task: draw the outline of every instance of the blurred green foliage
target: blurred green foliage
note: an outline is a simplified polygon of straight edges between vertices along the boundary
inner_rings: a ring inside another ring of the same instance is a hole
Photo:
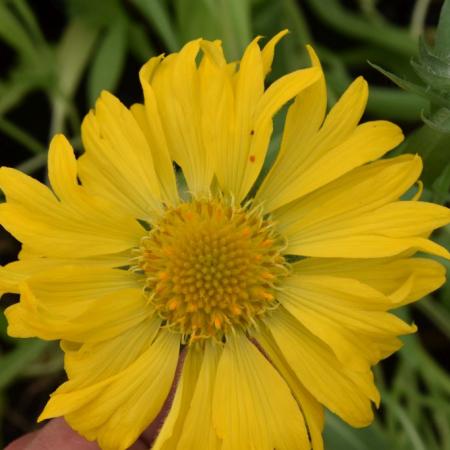
[[[424,198],[443,204],[450,202],[450,2],[446,1],[441,14],[441,25],[436,29],[438,14],[442,1],[418,0],[414,2],[373,0],[126,0],[49,0],[34,2],[27,0],[0,0],[0,50],[10,52],[2,62],[0,80],[0,137],[3,143],[1,157],[12,161],[23,171],[35,175],[45,166],[47,141],[55,132],[65,132],[77,150],[81,152],[80,121],[101,90],[121,91],[130,81],[138,86],[137,69],[147,58],[159,53],[176,51],[187,40],[198,37],[222,40],[228,59],[238,59],[247,44],[254,35],[270,36],[287,27],[292,33],[280,44],[271,78],[309,63],[303,46],[310,42],[318,52],[326,72],[331,106],[356,74],[362,73],[372,82],[367,113],[369,117],[395,120],[407,130],[407,140],[396,152],[419,152],[425,161],[424,182]],[[423,325],[419,334],[404,339],[406,344],[395,360],[391,358],[376,374],[382,395],[382,410],[372,427],[362,430],[353,430],[334,416],[328,415],[325,436],[327,450],[373,450],[382,448],[405,450],[450,450],[450,377],[444,368],[450,335],[450,285],[446,284],[436,295],[400,312],[405,318],[418,320]],[[18,431],[24,431],[35,418],[15,418],[14,398],[23,379],[47,394],[55,379],[61,376],[62,361],[56,345],[35,340],[14,341],[7,337],[5,319],[0,315],[0,412],[2,425],[14,423]],[[45,114],[48,128],[36,134],[30,132],[32,122],[23,123],[15,119],[28,109],[34,114]],[[57,36],[47,32],[56,24],[43,26],[43,20],[51,10],[59,23]],[[280,135],[280,120],[276,120],[274,136],[266,166],[271,163]],[[47,98],[48,112],[32,109],[36,92]],[[450,227],[435,236],[443,245],[450,246]],[[399,89],[368,65],[369,61],[404,90]],[[3,260],[14,258],[10,251],[4,249]]]

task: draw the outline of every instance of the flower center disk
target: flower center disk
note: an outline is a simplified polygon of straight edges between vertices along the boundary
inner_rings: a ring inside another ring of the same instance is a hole
[[[187,341],[213,337],[221,339],[225,333],[234,327],[245,329],[255,323],[255,318],[278,306],[274,292],[280,279],[288,270],[281,254],[284,244],[269,220],[264,219],[258,209],[231,206],[220,200],[195,200],[167,210],[161,219],[141,242],[139,267],[146,274],[146,291],[157,312],[167,325],[182,333]]]

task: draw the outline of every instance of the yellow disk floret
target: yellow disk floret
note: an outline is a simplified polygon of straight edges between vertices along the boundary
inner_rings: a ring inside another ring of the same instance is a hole
[[[210,337],[220,338],[232,327],[246,328],[254,322],[254,318],[277,306],[275,291],[277,283],[286,272],[286,264],[280,253],[284,245],[275,231],[271,222],[263,218],[258,210],[241,207],[236,208],[221,200],[195,200],[166,211],[161,219],[142,241],[137,265],[146,275],[146,289],[156,310],[169,326],[183,334],[188,341]]]

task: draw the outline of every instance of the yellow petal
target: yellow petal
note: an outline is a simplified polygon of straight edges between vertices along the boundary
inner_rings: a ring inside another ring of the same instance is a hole
[[[176,181],[169,144],[166,138],[161,116],[153,87],[150,82],[154,74],[162,60],[164,56],[159,56],[150,59],[141,69],[139,73],[139,77],[144,95],[144,105],[140,114],[136,114],[136,108],[134,111],[135,116],[144,131],[152,153],[157,176],[159,177],[163,199],[174,204],[178,202],[178,195]]]
[[[401,142],[403,135],[398,127],[388,122],[370,122],[357,126],[367,101],[367,83],[359,77],[348,89],[330,112],[320,130],[318,128],[322,120],[326,102],[324,78],[322,74],[321,80],[310,88],[310,95],[299,97],[289,110],[287,118],[280,152],[271,172],[261,187],[257,199],[264,202],[266,210],[270,211],[306,194],[335,179],[356,167],[378,158]],[[311,48],[310,53],[314,65],[320,68],[320,64]],[[306,104],[302,105],[303,100]]]
[[[448,209],[437,205],[420,202],[395,202],[356,218],[344,219],[340,221],[335,220],[333,224],[324,221],[321,225],[297,232],[295,237],[290,237],[290,246],[288,250],[296,254],[301,254],[310,256],[351,257],[379,257],[392,256],[411,249],[423,251],[450,259],[450,255],[446,249],[421,236],[450,222],[450,213]],[[417,221],[417,217],[421,217],[421,221]]]
[[[275,214],[283,227],[290,226],[301,219],[306,225],[311,225],[339,215],[348,216],[351,212],[355,217],[397,199],[408,190],[418,177],[422,169],[421,158],[411,155],[402,155],[402,156],[390,159],[377,161],[354,170],[337,180],[309,195],[279,209]]]
[[[154,444],[151,450],[172,450],[177,448],[177,444],[183,429],[183,424],[191,403],[194,390],[196,386],[200,369],[202,363],[203,351],[199,348],[191,348],[188,351],[182,370],[182,373],[177,386],[174,400],[169,413],[167,416]],[[201,411],[197,411],[197,415],[201,415]]]
[[[45,301],[50,302],[52,307],[58,303],[62,303],[61,299],[63,294],[66,303],[71,304],[78,302],[87,302],[93,298],[97,298],[105,294],[126,288],[141,287],[142,278],[138,275],[126,270],[113,269],[88,265],[84,266],[78,266],[72,265],[52,268],[29,278],[27,283],[37,297],[45,297]]]
[[[121,253],[113,255],[100,256],[87,258],[51,258],[41,257],[22,250],[19,256],[19,260],[10,263],[0,268],[0,295],[6,292],[19,293],[19,284],[30,276],[47,270],[56,267],[72,265],[99,266],[110,268],[117,268],[129,265],[130,255]]]
[[[119,217],[111,211],[109,217],[101,216],[98,210],[96,215],[92,214],[89,219],[80,215],[76,215],[75,211],[69,212],[57,206],[53,210],[43,213],[14,204],[7,203],[0,205],[0,223],[17,239],[38,253],[50,257],[65,258],[71,256],[76,258],[116,253],[133,247],[137,247],[144,231],[137,222],[123,217]]]
[[[76,174],[72,171],[59,176],[57,180],[52,172],[52,178],[59,190],[66,189],[63,201],[59,201],[48,188],[24,174],[13,169],[2,167],[0,171],[0,187],[4,191],[7,202],[0,206],[0,223],[31,250],[40,255],[59,257],[82,257],[119,252],[136,246],[143,234],[143,230],[134,219],[115,210],[110,203],[89,195],[81,186],[76,186],[76,178],[68,179]],[[73,151],[67,147],[68,143],[60,137],[56,137],[52,146],[52,164],[73,165]]]
[[[107,92],[103,92],[97,101],[95,111],[91,111],[84,120],[82,126],[82,139],[86,152],[79,160],[80,179],[89,191],[108,199],[124,212],[140,218],[146,219],[158,214],[161,210],[160,199],[161,201],[159,181],[156,174],[151,151],[143,133],[131,112],[115,97]]]
[[[361,77],[357,78],[344,93],[328,114],[324,123],[320,130],[326,109],[326,89],[325,80],[322,73],[321,79],[307,91],[304,95],[300,94],[296,101],[290,108],[288,112],[279,155],[276,161],[270,177],[261,188],[260,198],[268,202],[266,208],[272,210],[295,198],[295,183],[300,175],[309,170],[316,170],[319,160],[334,148],[348,139],[360,120],[367,102],[368,94],[367,82]],[[320,68],[320,62],[310,46],[308,49],[313,66]],[[270,203],[275,193],[279,198],[276,202]],[[285,184],[279,184],[280,175]],[[286,199],[280,195],[286,190]]]
[[[77,181],[77,166],[75,156],[71,145],[63,135],[56,135],[52,140],[50,145],[48,157],[48,172],[50,183],[54,192],[61,201],[71,203],[77,204],[79,198],[82,194]]]
[[[387,356],[384,351],[387,340],[397,343],[396,336],[416,332],[416,327],[407,325],[394,315],[384,312],[393,304],[390,300],[374,289],[355,280],[324,275],[306,275],[299,273],[286,279],[279,294],[280,303],[300,322],[312,333],[318,337],[332,349],[338,358],[343,364],[356,370],[368,370],[370,366]],[[361,341],[364,337],[370,345],[361,346]],[[381,348],[377,347],[377,343],[381,343]]]
[[[235,86],[235,107],[233,131],[233,136],[228,149],[222,150],[227,153],[222,157],[219,156],[216,168],[218,179],[224,192],[231,193],[236,200],[241,201],[251,188],[261,169],[267,150],[272,130],[272,119],[274,115],[286,102],[313,83],[320,75],[320,71],[315,68],[296,71],[277,80],[264,92],[263,78],[273,55],[273,47],[283,33],[275,37],[263,55],[257,44],[259,38],[255,39],[247,48],[240,63],[239,71],[236,75]],[[224,162],[223,167],[219,162]]]
[[[6,167],[0,167],[0,187],[4,194],[7,202],[18,205],[22,205],[27,208],[31,208],[34,204],[34,209],[41,213],[55,208],[58,203],[56,198],[48,187],[31,177],[17,170]]]
[[[213,422],[218,434],[223,440],[222,450],[249,449],[270,449],[289,450],[295,448],[306,450],[310,448],[303,417],[287,385],[277,372],[252,343],[240,332],[235,336],[228,336],[218,365],[213,404]]]
[[[311,157],[316,158],[322,155],[348,138],[355,130],[364,112],[367,103],[368,95],[368,87],[367,83],[362,77],[358,77],[350,85],[330,111],[327,116],[318,134],[316,142],[314,146],[314,153]]]
[[[147,305],[141,289],[133,288],[125,289],[105,295],[94,301],[86,309],[75,315],[75,306],[58,308],[54,307],[50,310],[45,308],[40,300],[33,296],[34,295],[25,284],[21,289],[21,303],[9,307],[4,311],[8,321],[8,334],[15,337],[39,337],[46,340],[56,340],[63,339],[78,342],[97,342],[114,337],[152,316],[153,310]],[[35,307],[36,311],[31,310],[31,306]],[[29,307],[25,306],[27,302]]]
[[[152,78],[148,80],[153,89],[171,156],[181,166],[191,192],[197,194],[208,192],[213,174],[213,158],[210,151],[202,142],[201,129],[201,120],[200,89],[198,73],[196,63],[196,59],[200,46],[200,40],[187,43],[178,54],[173,54],[161,61],[152,74]]]
[[[307,258],[295,264],[295,272],[307,275],[330,275],[345,280],[352,278],[373,288],[387,296],[391,302],[391,309],[417,300],[437,289],[445,282],[445,268],[434,260],[422,258],[399,258],[386,258],[367,260],[358,259],[348,260],[329,258]]]
[[[189,410],[184,421],[182,433],[178,442],[176,449],[181,450],[192,448],[198,450],[220,450],[222,444],[217,435],[213,426],[212,417],[214,385],[216,378],[217,367],[221,352],[219,346],[208,341],[205,345],[205,349],[202,363],[191,401]]]
[[[21,302],[6,309],[5,313],[9,323],[8,331],[11,335],[25,337],[38,336],[44,339],[64,339],[81,342],[86,341],[98,341],[115,335],[144,320],[152,314],[152,310],[146,303],[138,278],[129,272],[99,267],[85,267],[69,266],[55,268],[33,275],[20,285]]]
[[[447,223],[449,219],[449,212],[444,208],[425,204],[421,202],[407,202],[389,203],[400,197],[416,179],[421,169],[420,159],[409,155],[404,155],[397,158],[376,162],[356,169],[337,180],[275,212],[274,217],[279,224],[281,233],[288,239],[288,246],[286,252],[308,256],[345,257],[378,257],[391,256],[410,249],[419,249],[444,256],[448,253],[439,246],[424,238],[422,234]],[[424,215],[423,223],[414,225],[415,219],[419,213]]]
[[[64,367],[72,385],[78,388],[86,387],[107,379],[124,370],[142,355],[153,341],[158,331],[162,320],[156,317],[152,317],[137,324],[128,330],[111,339],[101,342],[85,343],[80,346],[73,349],[68,348],[66,340],[64,347],[65,356],[64,361]]]
[[[363,259],[317,258],[306,258],[293,264],[294,273],[309,276],[330,276],[339,278],[346,284],[350,278],[371,287],[390,299],[390,309],[395,308],[403,304],[417,300],[437,289],[445,282],[445,268],[438,262],[430,259],[411,257],[408,252],[395,257],[389,258]]]
[[[0,267],[0,295],[7,292],[15,293],[19,293],[19,284],[31,275],[45,270],[50,267],[51,268],[58,265],[58,263],[51,259],[45,258],[34,258],[34,259],[22,261],[15,261],[3,267]]]
[[[305,419],[308,432],[310,437],[312,450],[323,450],[324,446],[322,437],[322,433],[324,426],[324,408],[306,389],[289,366],[270,333],[264,326],[260,327],[254,336],[263,349],[274,366],[285,380],[297,401]]]
[[[275,81],[265,92],[259,100],[256,106],[253,117],[249,124],[250,130],[241,129],[241,133],[248,134],[241,139],[249,139],[249,144],[247,152],[241,148],[242,152],[239,156],[236,168],[238,174],[242,174],[241,180],[238,179],[239,185],[232,191],[237,193],[237,199],[242,200],[248,192],[255,181],[260,171],[264,161],[273,129],[272,118],[282,106],[301,91],[309,86],[319,79],[321,72],[316,68],[310,68],[293,72]]]
[[[239,69],[235,76],[234,83],[235,83],[234,96],[235,100],[234,107],[234,113],[233,134],[231,143],[228,153],[228,163],[226,167],[217,167],[216,170],[221,171],[227,171],[224,175],[217,177],[224,180],[221,185],[224,192],[233,193],[237,201],[241,200],[241,196],[243,191],[242,186],[245,170],[250,162],[248,158],[250,157],[249,150],[252,137],[253,116],[257,105],[264,92],[264,81],[263,64],[260,50],[258,43],[259,38],[255,38],[246,49],[240,62]]]
[[[400,201],[390,203],[357,218],[351,218],[351,226],[354,232],[358,234],[366,234],[374,232],[376,229],[385,236],[396,238],[423,235],[428,235],[433,230],[450,223],[450,209],[431,203],[416,201]],[[340,234],[340,226],[345,227],[345,224],[341,223],[336,229],[336,233]],[[374,224],[381,224],[383,225],[375,227]],[[420,220],[416,219],[420,216]]]
[[[38,420],[64,415],[69,424],[79,433],[92,439],[97,439],[102,449],[109,450],[124,450],[131,445],[158,414],[167,396],[173,379],[178,358],[179,336],[162,330],[152,345],[134,362],[124,370],[96,384],[81,389],[71,387],[71,380],[66,383],[54,393]]]
[[[358,427],[367,426],[373,419],[373,414],[370,399],[379,402],[379,396],[373,383],[373,378],[370,371],[362,372],[356,372],[341,364],[328,346],[308,331],[282,307],[279,307],[271,318],[267,322],[268,327],[276,341],[283,355],[301,382],[319,402],[353,426]]]
[[[280,149],[274,164],[265,178],[256,195],[257,200],[262,201],[269,210],[273,209],[278,206],[274,198],[282,197],[281,184],[286,177],[291,177],[291,173],[302,159],[303,152],[310,148],[310,144],[316,136],[325,116],[327,100],[325,79],[321,67],[320,62],[312,48],[308,46],[312,66],[318,68],[320,75],[317,81],[301,91],[296,97],[294,103],[288,108]]]
[[[223,56],[217,45],[212,44],[207,47],[214,47],[219,54],[213,58],[208,55],[212,52],[212,48],[206,53],[199,66],[200,98],[202,112],[200,125],[201,126],[204,145],[208,147],[213,159],[215,171],[217,177],[220,185],[225,185],[230,174],[227,168],[233,162],[231,149],[235,101],[233,91],[233,83],[226,66],[222,61]],[[206,44],[206,41],[202,41],[202,46]],[[218,58],[219,62],[215,62]]]
[[[277,195],[277,202],[268,203],[264,208],[269,211],[298,198],[302,197],[340,177],[355,168],[381,157],[388,151],[397,146],[404,139],[401,130],[394,124],[384,121],[374,121],[362,124],[355,128],[348,138],[327,149],[320,155],[313,157],[312,151],[305,160],[291,168],[278,187],[281,193]]]
[[[150,86],[144,87],[145,104],[135,104],[131,106],[130,110],[146,138],[151,151],[155,169],[155,173],[158,178],[160,187],[162,201],[166,204],[173,206],[177,204],[179,200],[177,187],[174,168],[172,162],[161,126],[159,115],[157,110],[153,92],[149,92]]]
[[[288,30],[282,30],[269,40],[262,50],[263,71],[265,76],[270,72],[274,56],[274,52],[275,48],[278,43],[288,32]]]
[[[207,58],[218,67],[225,67],[227,64],[223,51],[221,43],[219,40],[215,41],[210,41],[202,39],[200,43],[202,49],[206,58]],[[203,64],[203,59],[202,62]]]

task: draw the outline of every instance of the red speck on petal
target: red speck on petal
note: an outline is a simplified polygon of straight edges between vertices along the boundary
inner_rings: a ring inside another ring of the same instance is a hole
[[[250,155],[249,159],[251,163],[255,162],[255,155]]]

